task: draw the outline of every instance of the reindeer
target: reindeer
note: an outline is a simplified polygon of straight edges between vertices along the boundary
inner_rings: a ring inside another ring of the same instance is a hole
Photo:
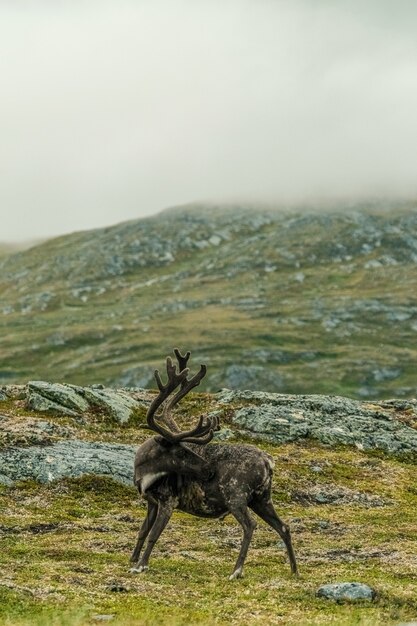
[[[297,575],[297,566],[289,528],[278,517],[271,500],[271,488],[273,461],[269,455],[252,445],[209,444],[219,427],[217,417],[200,417],[197,426],[190,430],[181,432],[172,415],[173,407],[200,382],[207,372],[204,364],[195,375],[188,379],[189,369],[187,364],[191,352],[183,355],[175,348],[175,354],[179,368],[179,372],[169,356],[166,360],[167,383],[163,384],[159,372],[155,370],[155,377],[159,392],[150,405],[147,414],[147,428],[158,434],[139,446],[134,463],[134,480],[139,492],[147,501],[147,514],[139,532],[136,545],[131,557],[132,573],[139,573],[148,569],[148,563],[153,547],[176,509],[204,518],[224,518],[230,512],[243,527],[243,538],[239,554],[230,580],[242,577],[244,563],[256,523],[249,512],[249,508],[275,530],[284,542],[288,555],[292,573]],[[156,420],[156,412],[163,405],[162,415]],[[146,540],[146,548],[141,553]]]

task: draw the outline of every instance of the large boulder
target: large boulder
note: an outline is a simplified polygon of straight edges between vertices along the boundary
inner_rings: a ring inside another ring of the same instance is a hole
[[[35,446],[0,450],[0,484],[10,485],[17,481],[31,479],[44,483],[67,477],[77,477],[86,474],[104,475],[124,484],[133,485],[133,466],[136,447],[127,445],[90,442],[75,440],[65,440],[49,446]]]
[[[90,410],[100,409],[121,423],[127,422],[137,409],[143,405],[125,391],[106,388],[100,385],[89,387],[81,387],[69,384],[51,383],[40,381],[30,381],[27,386],[27,407],[40,412],[68,415],[77,417]]]

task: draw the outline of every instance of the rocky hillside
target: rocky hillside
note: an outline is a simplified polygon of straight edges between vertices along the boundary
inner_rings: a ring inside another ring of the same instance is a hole
[[[200,206],[179,207],[149,218],[58,238],[0,260],[0,383],[18,383],[35,378],[83,385],[98,382],[119,386],[152,386],[152,372],[174,345],[193,350],[195,358],[209,366],[205,389],[242,388],[291,393],[325,393],[361,398],[414,397],[417,393],[415,366],[417,359],[417,203],[372,204],[331,208],[276,210],[271,208]]]

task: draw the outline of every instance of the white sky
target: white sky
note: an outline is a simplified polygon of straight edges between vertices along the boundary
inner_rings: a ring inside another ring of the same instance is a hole
[[[417,195],[417,2],[413,0],[112,0],[0,0],[0,241],[29,239],[111,224],[149,214],[171,205],[200,200],[295,200],[320,196]]]

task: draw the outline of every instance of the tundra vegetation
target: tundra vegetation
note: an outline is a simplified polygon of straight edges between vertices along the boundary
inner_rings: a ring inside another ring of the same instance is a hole
[[[230,515],[224,521],[201,519],[175,510],[168,527],[155,546],[151,568],[142,576],[130,574],[128,560],[137,537],[138,519],[146,517],[146,504],[133,488],[99,476],[68,478],[45,484],[28,481],[0,486],[0,623],[9,625],[44,624],[82,626],[106,620],[118,626],[162,624],[220,624],[351,625],[374,626],[411,621],[417,617],[416,468],[413,459],[389,456],[382,452],[362,451],[352,446],[323,445],[307,438],[278,446],[258,440],[255,444],[272,457],[275,463],[272,498],[283,518],[289,523],[300,572],[299,579],[291,576],[285,551],[272,528],[260,522],[253,536],[244,578],[227,582],[231,564],[237,557],[241,542],[241,528]],[[0,401],[1,423],[12,423],[0,447],[32,446],[33,424],[47,421],[58,428],[65,428],[85,442],[102,441],[140,445],[150,436],[137,425],[144,423],[146,410],[138,410],[130,420],[121,424],[102,410],[88,411],[81,417],[41,414],[29,408],[18,395]],[[374,602],[338,604],[316,596],[317,589],[328,582],[363,581],[377,591]],[[177,419],[181,428],[190,427],[199,415],[219,411],[219,403],[209,393],[191,393],[178,406]],[[232,434],[231,443],[253,443],[231,418],[243,405],[242,401],[223,405],[219,415],[222,426]],[[408,424],[416,427],[410,412]],[[215,440],[209,446],[224,445]]]

